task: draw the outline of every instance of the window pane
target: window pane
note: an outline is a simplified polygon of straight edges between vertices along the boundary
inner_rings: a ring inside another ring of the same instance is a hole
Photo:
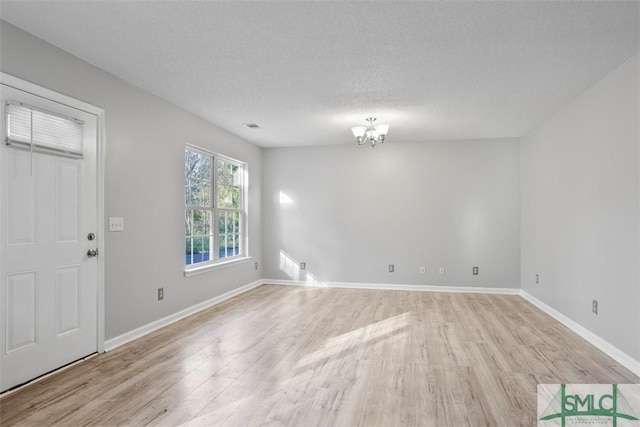
[[[196,209],[192,210],[187,210],[185,216],[186,257],[185,262],[187,265],[211,260],[210,247],[213,236],[211,232],[211,212],[207,210]]]
[[[218,186],[218,208],[225,208],[240,209],[240,189],[236,187]]]
[[[218,176],[217,185],[241,187],[241,174],[242,168],[238,165],[230,163],[223,161],[218,161]]]
[[[186,204],[190,205],[207,207],[211,205],[211,186],[209,182],[205,180],[194,178],[188,178],[185,185],[186,189],[185,194],[186,200]]]
[[[193,210],[193,218],[192,235],[199,235],[201,236],[207,234],[206,230],[208,218],[208,212],[201,210]]]
[[[218,194],[217,203],[217,207],[222,208],[228,208],[239,209],[241,204],[242,167],[235,164],[222,161],[218,161],[217,182],[217,190]]]
[[[186,259],[185,261],[186,265],[192,264],[193,263],[193,259],[192,254],[193,253],[192,246],[192,239],[187,237],[185,246],[186,250]]]
[[[191,210],[186,210],[185,213],[185,237],[189,237],[193,235],[193,231],[192,227],[193,221],[193,211]]]
[[[186,150],[185,153],[185,201],[187,205],[204,206],[211,206],[211,157],[197,152]]]
[[[234,255],[239,255],[240,253],[240,236],[239,234],[235,234],[234,237],[235,241],[234,248]]]
[[[240,189],[236,187],[218,186],[218,208],[227,208],[240,209]]]
[[[204,237],[195,237],[191,240],[193,240],[193,251],[192,253],[193,263],[197,263],[205,261],[209,259],[209,250],[208,246],[209,239]]]
[[[227,218],[226,222],[225,233],[233,233],[233,228],[234,218],[233,218],[235,213],[233,212],[227,212],[226,215]]]
[[[220,208],[230,207],[230,205],[232,202],[231,194],[229,191],[229,187],[223,186],[218,186],[217,188],[218,192],[217,197],[217,206]]]
[[[226,186],[232,185],[232,180],[233,178],[230,172],[229,168],[229,164],[223,161],[218,161],[218,180],[216,184]]]
[[[226,232],[226,216],[227,212],[218,212],[218,233],[222,235]]]
[[[200,240],[201,241],[200,262],[208,261],[210,258],[210,246],[209,244],[210,240],[208,236],[204,237],[201,237]]]
[[[198,169],[199,173],[199,178],[210,183],[211,179],[212,167],[211,161],[212,163],[212,157],[207,155],[201,155],[201,160],[202,164],[200,168]]]
[[[209,211],[202,211],[203,213],[203,220],[202,227],[203,225],[203,230],[202,234],[207,237],[211,236],[211,212]]]
[[[233,187],[232,192],[232,206],[235,210],[240,208],[240,188],[236,187]]]
[[[227,238],[226,240],[226,235],[220,235],[219,240],[219,258],[223,258],[227,256],[226,253],[226,244]]]
[[[231,170],[232,180],[231,185],[232,185],[236,187],[240,187],[241,183],[241,168],[237,165],[231,165]]]
[[[198,205],[201,206],[207,206],[205,207],[211,206],[211,186],[210,181],[200,180],[199,185],[199,191],[200,189],[198,200]]]

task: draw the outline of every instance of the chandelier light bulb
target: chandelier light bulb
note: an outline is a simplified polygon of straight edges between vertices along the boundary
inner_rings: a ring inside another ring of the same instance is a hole
[[[357,126],[352,128],[351,129],[351,130],[353,134],[356,138],[362,137],[364,136],[367,129],[365,126]]]
[[[377,131],[379,135],[386,135],[390,126],[387,124],[380,124],[376,126],[375,125],[375,130]]]

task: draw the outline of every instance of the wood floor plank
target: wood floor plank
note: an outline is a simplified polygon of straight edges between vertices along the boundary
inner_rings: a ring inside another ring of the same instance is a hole
[[[291,287],[265,285],[111,351],[92,358],[0,398],[0,425],[193,426],[485,426],[536,426],[536,384],[541,383],[638,383],[638,377],[519,296]]]

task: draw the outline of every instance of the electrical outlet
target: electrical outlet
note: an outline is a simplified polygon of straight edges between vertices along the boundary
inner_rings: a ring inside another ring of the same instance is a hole
[[[474,276],[475,275],[479,275],[479,268],[480,267],[474,266],[472,270]]]
[[[419,274],[422,275],[426,275],[426,267],[424,266],[420,266],[419,269]]]
[[[538,284],[539,284],[539,274],[536,274],[535,277],[535,283]]]
[[[305,270],[306,268],[306,262],[300,262],[300,268],[301,270]]]
[[[446,267],[443,266],[439,267],[439,275],[445,275],[445,268]]]
[[[109,231],[112,232],[119,232],[124,231],[124,218],[120,217],[109,217],[108,219],[108,223]]]
[[[593,314],[598,314],[598,301],[594,299],[593,301],[592,299],[592,310]]]
[[[158,289],[158,301],[160,301],[164,299],[164,289],[165,288],[161,287],[159,288]]]
[[[257,261],[255,263],[255,270],[258,270],[259,265]]]
[[[389,268],[388,269],[390,273],[393,273],[395,270],[394,264],[389,264]]]

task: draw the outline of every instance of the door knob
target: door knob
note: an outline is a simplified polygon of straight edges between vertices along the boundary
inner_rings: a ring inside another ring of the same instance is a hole
[[[98,256],[98,251],[97,249],[93,250],[94,249],[89,249],[87,252],[87,256],[90,258]]]

